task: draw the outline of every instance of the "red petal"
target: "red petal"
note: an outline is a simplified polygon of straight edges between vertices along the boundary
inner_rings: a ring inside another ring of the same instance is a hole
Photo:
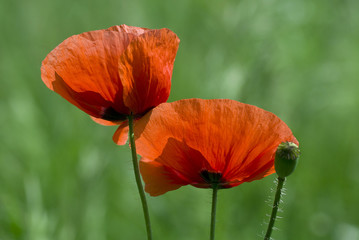
[[[94,117],[101,118],[105,110],[111,107],[117,112],[128,115],[129,111],[123,102],[123,98],[122,94],[123,90],[118,71],[118,60],[132,39],[142,34],[148,30],[146,29],[123,25],[121,26],[115,26],[108,29],[88,32],[73,36],[67,39],[50,52],[43,62],[41,67],[42,79],[49,88],[57,92],[70,102]]]
[[[102,125],[107,126],[112,126],[121,124],[123,122],[108,121],[100,118],[96,118],[91,116],[91,119],[95,122]]]
[[[143,180],[147,183],[145,187],[145,191],[149,193],[152,196],[157,196],[169,191],[177,189],[184,184],[178,184],[173,182],[173,177],[164,166],[163,164],[153,161],[147,161],[146,159],[142,158],[140,162],[140,169]]]
[[[161,104],[136,122],[135,129],[137,152],[149,161],[160,163],[184,175],[189,179],[198,179],[200,166],[197,157],[191,154],[187,154],[189,148],[199,152],[203,158],[200,163],[207,162],[207,170],[221,173],[225,181],[229,183],[228,187],[261,178],[273,172],[273,157],[277,147],[281,142],[290,141],[298,144],[287,125],[273,114],[257,107],[230,100],[211,100],[190,99]],[[169,139],[176,139],[178,144],[174,147],[170,148],[171,154],[167,151]],[[174,157],[182,154],[183,158]],[[150,184],[150,178],[146,183]]]
[[[124,122],[118,127],[118,128],[113,136],[113,140],[116,144],[121,145],[125,145],[128,139],[129,132],[128,121]]]
[[[162,194],[168,191],[173,190],[185,185],[191,184],[198,187],[207,188],[211,185],[207,183],[203,183],[203,179],[199,173],[204,169],[214,171],[200,152],[189,147],[185,142],[181,142],[173,138],[169,138],[165,147],[161,155],[153,161],[145,158],[142,158],[140,162],[142,175],[144,180],[147,184],[145,189],[150,195],[154,196]]]
[[[123,97],[125,105],[135,114],[143,114],[152,108],[167,100],[170,92],[172,71],[175,58],[179,43],[179,39],[176,34],[168,29],[161,29],[148,31],[133,40],[122,55],[119,62],[119,72],[123,87]]]

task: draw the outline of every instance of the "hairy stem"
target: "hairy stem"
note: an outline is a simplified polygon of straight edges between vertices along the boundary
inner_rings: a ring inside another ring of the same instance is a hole
[[[282,190],[285,179],[285,178],[278,177],[278,183],[274,201],[271,215],[270,220],[266,234],[264,240],[270,240],[272,232],[276,218],[279,205],[280,201],[281,195]]]

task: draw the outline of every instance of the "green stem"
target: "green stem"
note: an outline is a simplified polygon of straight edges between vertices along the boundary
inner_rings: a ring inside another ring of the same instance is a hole
[[[213,190],[212,199],[212,207],[211,218],[210,235],[210,240],[214,240],[215,238],[215,230],[216,212],[217,198],[218,186],[217,184],[213,184],[212,186]]]
[[[270,220],[266,234],[264,240],[269,240],[271,239],[271,235],[276,218],[279,205],[280,201],[281,195],[282,190],[285,179],[285,178],[278,177],[278,183],[274,201],[271,215]]]
[[[135,177],[137,185],[137,186],[141,200],[146,225],[147,235],[148,240],[152,240],[152,234],[150,220],[149,214],[148,207],[145,194],[144,192],[142,183],[140,175],[138,162],[137,157],[135,142],[134,138],[133,123],[133,116],[132,114],[128,116],[129,124],[129,132],[130,146],[132,154],[133,165]]]

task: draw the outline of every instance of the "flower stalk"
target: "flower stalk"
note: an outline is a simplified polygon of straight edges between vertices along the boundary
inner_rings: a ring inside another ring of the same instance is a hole
[[[282,190],[284,184],[285,178],[279,177],[278,178],[278,183],[274,201],[272,211],[270,218],[270,222],[269,222],[266,234],[264,240],[270,240],[276,218],[281,196]]]
[[[136,149],[134,137],[133,122],[133,117],[132,113],[128,116],[129,124],[129,134],[130,146],[132,155],[132,159],[135,177],[137,186],[141,200],[144,215],[147,233],[147,238],[148,240],[152,240],[152,233],[150,220],[148,207],[147,202],[142,183],[139,170],[139,165],[138,163]]]
[[[216,215],[217,197],[218,188],[218,184],[212,184],[213,193],[212,194],[212,204],[211,217],[210,234],[210,240],[214,240],[215,238],[215,229]]]

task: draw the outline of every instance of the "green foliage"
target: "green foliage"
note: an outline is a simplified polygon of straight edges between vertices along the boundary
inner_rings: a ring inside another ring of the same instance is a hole
[[[82,112],[45,87],[40,78],[40,63],[56,45],[73,34],[123,24],[152,28],[169,27],[182,39],[175,63],[170,101],[186,98],[230,98],[258,106],[275,113],[289,125],[300,143],[302,153],[301,160],[295,172],[287,179],[282,216],[275,224],[280,230],[273,233],[275,239],[319,239],[348,240],[359,239],[358,191],[359,179],[358,123],[359,119],[359,14],[359,0],[332,1],[272,0],[230,0],[222,1],[182,0],[178,1],[114,0],[10,1],[0,0],[0,9],[0,240],[84,240],[145,239],[145,229],[131,165],[129,148],[116,146],[111,139],[116,127],[105,127],[95,124]],[[209,232],[210,206],[211,191],[185,187],[156,198],[149,198],[149,203],[155,239],[182,239],[191,240],[206,239]],[[271,210],[266,201],[272,194],[270,189],[274,187],[274,176],[219,192],[216,235],[218,239],[258,239],[265,230],[266,215]]]

